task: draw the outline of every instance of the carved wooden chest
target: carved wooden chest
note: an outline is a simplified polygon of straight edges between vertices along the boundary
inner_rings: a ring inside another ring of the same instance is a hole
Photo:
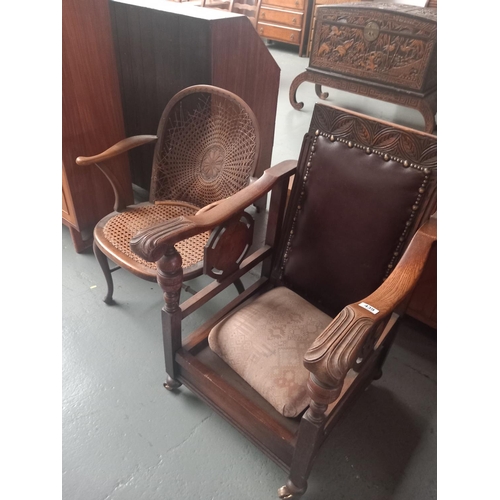
[[[418,109],[424,115],[427,132],[433,132],[436,109],[437,71],[437,9],[406,5],[371,2],[363,3],[321,6],[317,8],[317,16],[308,69],[296,78],[290,90],[291,104],[299,108],[303,107],[295,101],[295,90],[304,80],[316,83],[318,96],[325,97],[320,88],[322,84]]]

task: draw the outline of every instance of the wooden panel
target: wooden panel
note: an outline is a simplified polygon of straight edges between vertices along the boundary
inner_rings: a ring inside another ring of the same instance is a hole
[[[68,182],[66,173],[63,164],[62,169],[62,211],[63,219],[72,225],[72,226],[76,226],[76,220],[74,208],[73,203],[71,198],[71,194]]]
[[[110,1],[114,37],[116,46],[126,132],[127,136],[146,134],[156,134],[160,117],[168,101],[179,91],[186,87],[197,84],[212,84],[209,24],[202,19],[144,8],[142,6]],[[149,191],[150,185],[154,145],[140,147],[130,153],[132,182]]]
[[[437,18],[435,9],[418,8],[406,5],[379,4],[370,2],[360,2],[355,4],[327,5],[318,7],[317,12],[316,33],[313,42],[310,59],[310,67],[316,69],[349,77],[422,93],[436,90]],[[397,36],[394,32],[394,26],[398,27]]]
[[[437,244],[432,250],[422,274],[410,300],[406,313],[410,316],[418,320],[435,329],[437,328]]]
[[[263,23],[259,23],[258,27],[258,31],[261,36],[275,40],[281,41],[295,45],[299,45],[301,40],[301,29],[288,28],[283,26],[273,25]]]
[[[314,33],[316,17],[316,8],[321,5],[326,5],[347,3],[346,0],[314,0],[312,7],[312,11],[308,29],[308,40],[307,51],[306,55],[308,56],[310,55]],[[349,3],[355,3],[358,1],[372,1],[370,0],[349,0],[348,4]]]
[[[299,28],[302,26],[303,16],[302,12],[297,12],[285,10],[281,10],[274,8],[266,7],[262,7],[260,13],[259,20],[269,23],[278,23],[285,24],[291,27]]]
[[[282,416],[273,408],[207,347],[194,357],[180,349],[176,356],[176,361],[179,365],[179,380],[200,397],[222,416],[230,422],[282,468],[288,472],[293,456],[293,442],[300,422],[296,419],[289,419]]]
[[[279,83],[279,68],[247,17],[217,9],[206,9],[187,4],[177,4],[161,0],[111,0],[111,12],[118,62],[126,130],[127,135],[144,134],[155,134],[162,111],[170,99],[179,91],[188,86],[199,84],[212,84],[230,90],[242,98],[252,108],[259,122],[262,144],[262,157],[255,174],[259,175],[270,166]],[[130,155],[133,183],[149,191],[154,146],[138,150]]]
[[[261,156],[255,172],[255,177],[260,177],[266,168],[270,167],[271,163],[279,88],[280,68],[259,36],[247,17],[236,17],[214,21],[212,32],[212,60],[213,84],[231,91],[240,96],[253,110],[258,120],[261,136]]]
[[[62,0],[62,153],[65,175],[66,210],[62,212],[63,218],[79,231],[91,234],[94,225],[104,216],[113,210],[114,198],[113,190],[104,176],[96,167],[80,167],[75,164],[76,157],[82,155],[90,156],[101,152],[125,137],[115,59],[110,29],[109,13],[107,0]],[[122,157],[107,163],[124,186],[129,185],[129,203],[133,201],[127,157]],[[72,216],[67,211],[74,208]]]

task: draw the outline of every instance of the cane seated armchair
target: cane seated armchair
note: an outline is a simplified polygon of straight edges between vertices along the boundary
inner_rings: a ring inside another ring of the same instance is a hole
[[[164,386],[172,391],[184,384],[243,433],[289,474],[287,483],[277,491],[281,499],[300,498],[305,492],[313,461],[325,439],[348,404],[380,375],[407,300],[418,280],[436,238],[436,136],[394,125],[338,108],[317,104],[298,161],[285,161],[267,170],[260,179],[210,210],[194,216],[186,216],[140,231],[131,242],[132,249],[145,260],[158,263],[158,281],[165,293],[165,306],[162,311],[163,336],[167,379]],[[195,295],[179,305],[183,261],[174,247],[179,241],[213,229],[214,238],[208,246],[203,270],[216,280]],[[187,337],[181,340],[182,320],[259,263],[263,263],[260,278]],[[246,208],[270,189],[272,193],[264,245],[247,256],[252,227]],[[289,179],[294,175],[291,195],[287,203]]]
[[[187,88],[177,93],[168,103],[162,114],[156,136],[146,135],[127,138],[97,156],[77,158],[76,163],[83,166],[95,163],[111,182],[115,195],[114,211],[99,221],[94,230],[94,253],[104,273],[108,287],[104,301],[108,304],[113,303],[113,283],[111,272],[119,268],[124,268],[145,280],[156,281],[157,271],[156,263],[142,259],[130,249],[130,240],[138,230],[183,215],[193,215],[228,197],[248,185],[254,172],[259,158],[260,140],[258,124],[254,113],[242,99],[229,91],[208,85],[199,85]],[[125,207],[120,186],[108,168],[101,162],[134,148],[152,142],[156,142],[153,163],[149,201]],[[188,281],[202,274],[204,249],[210,235],[208,231],[178,243],[177,247],[183,259],[183,278]],[[109,268],[108,258],[119,266],[113,270]],[[234,283],[240,292],[244,289],[240,281]]]

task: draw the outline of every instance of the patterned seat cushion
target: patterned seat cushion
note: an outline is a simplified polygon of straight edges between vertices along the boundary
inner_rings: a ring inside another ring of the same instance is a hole
[[[288,288],[278,287],[266,293],[222,321],[211,330],[208,340],[211,349],[279,412],[286,417],[294,417],[300,414],[309,404],[306,388],[309,372],[303,367],[303,357],[310,345],[333,319],[320,311]]]

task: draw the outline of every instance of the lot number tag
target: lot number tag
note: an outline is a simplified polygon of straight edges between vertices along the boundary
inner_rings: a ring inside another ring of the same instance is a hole
[[[364,302],[363,302],[357,305],[359,305],[360,306],[371,312],[371,313],[375,315],[376,314],[380,311],[379,310],[368,304]]]

